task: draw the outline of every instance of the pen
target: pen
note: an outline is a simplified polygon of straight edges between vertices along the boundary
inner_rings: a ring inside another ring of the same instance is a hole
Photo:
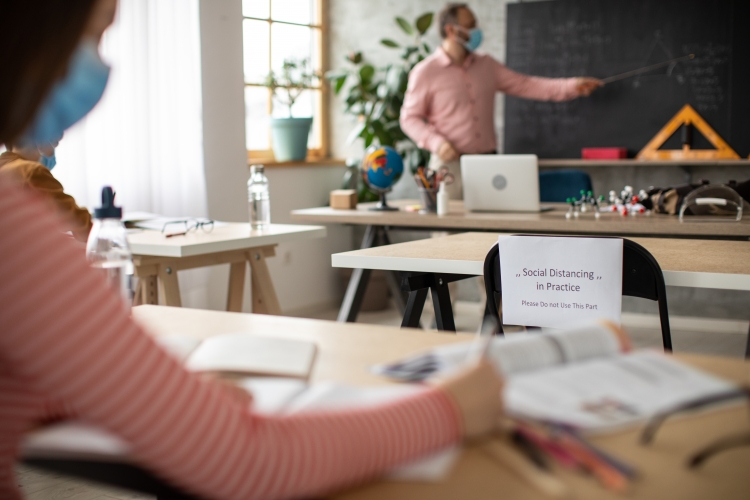
[[[495,334],[497,331],[497,322],[495,318],[491,316],[485,316],[482,323],[481,328],[470,347],[467,355],[466,362],[469,364],[477,363],[480,359],[487,356]]]

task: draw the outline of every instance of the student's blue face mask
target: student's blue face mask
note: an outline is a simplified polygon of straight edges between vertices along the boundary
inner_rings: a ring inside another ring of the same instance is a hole
[[[92,38],[81,42],[70,60],[67,74],[64,78],[56,83],[38,111],[30,129],[23,135],[22,142],[40,144],[50,142],[61,137],[64,131],[80,120],[91,111],[100,99],[105,89],[108,80],[110,68],[104,64],[99,56],[96,42]]]
[[[56,157],[54,151],[53,152],[50,156],[47,156],[43,154],[40,155],[39,162],[50,170],[51,170],[55,167],[56,163]]]
[[[464,43],[464,47],[470,52],[474,52],[481,44],[483,40],[483,31],[479,28],[474,28],[469,31],[469,39]]]

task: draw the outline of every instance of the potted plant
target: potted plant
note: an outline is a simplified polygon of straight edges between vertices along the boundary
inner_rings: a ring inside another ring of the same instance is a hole
[[[295,103],[303,91],[312,88],[314,83],[319,79],[319,75],[312,69],[307,58],[301,59],[285,59],[280,72],[270,72],[265,81],[265,86],[272,90],[274,99],[287,107],[289,115],[287,118],[270,118],[272,145],[275,159],[280,162],[306,160],[308,138],[312,123],[312,117],[292,117],[292,110]]]
[[[349,142],[362,138],[366,149],[372,144],[393,146],[404,159],[405,167],[415,173],[419,165],[428,165],[430,153],[420,148],[404,134],[399,123],[400,113],[407,85],[408,75],[415,65],[431,53],[431,48],[422,38],[433,23],[433,13],[427,12],[416,19],[413,24],[400,17],[395,17],[395,22],[411,40],[403,45],[391,39],[381,39],[381,44],[390,48],[400,50],[401,61],[378,69],[367,62],[361,52],[349,54],[346,58],[349,64],[344,68],[328,72],[325,77],[331,82],[335,95],[344,95],[346,113],[356,116],[356,124],[349,137]],[[367,188],[360,183],[360,202],[377,196],[367,192]]]

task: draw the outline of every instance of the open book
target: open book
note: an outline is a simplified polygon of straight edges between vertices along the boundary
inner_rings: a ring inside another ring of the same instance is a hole
[[[736,390],[736,385],[691,367],[664,353],[649,350],[628,352],[629,339],[615,326],[604,324],[593,324],[566,331],[519,334],[493,339],[488,355],[495,366],[506,378],[504,397],[506,411],[513,416],[558,422],[591,431],[605,431],[636,424],[654,415],[683,403],[708,396]],[[420,380],[437,373],[449,373],[463,366],[471,346],[470,342],[444,346],[399,362],[373,367],[374,372],[399,380]]]
[[[253,335],[246,333],[232,333],[213,336],[202,341],[181,335],[168,335],[157,337],[156,341],[185,364],[189,370],[204,372],[220,372],[227,375],[291,377],[305,380],[309,379],[315,362],[317,347],[311,342]]]

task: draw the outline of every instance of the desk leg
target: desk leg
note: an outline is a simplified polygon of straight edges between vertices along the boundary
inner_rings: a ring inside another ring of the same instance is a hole
[[[746,360],[750,359],[750,329],[749,327],[748,333],[748,337],[746,345],[745,358]]]
[[[149,276],[144,276],[139,278],[139,297],[138,304],[145,304],[158,305],[158,289],[157,276],[153,275]]]
[[[401,278],[398,272],[394,271],[386,271],[386,281],[394,301],[400,314],[405,315],[407,304],[403,293],[400,286]],[[382,227],[380,231],[380,244],[385,245],[390,245],[391,243],[388,233],[385,227]]]
[[[251,271],[252,311],[254,313],[276,315],[281,315],[281,310],[270,273],[267,266],[266,257],[274,256],[275,252],[273,247],[261,247],[249,251],[248,255]]]
[[[181,299],[177,274],[176,270],[168,264],[161,264],[159,267],[159,280],[160,292],[164,298],[165,304],[168,306],[181,307]]]
[[[456,331],[449,290],[447,281],[442,279],[438,274],[433,278],[436,282],[430,288],[432,295],[434,309],[437,327],[439,331]]]
[[[230,264],[229,284],[226,310],[232,312],[241,312],[242,310],[243,292],[244,294],[245,273],[247,264],[244,260],[241,262],[235,262]]]
[[[426,288],[410,291],[408,297],[401,327],[421,328],[420,321],[426,299],[428,289]]]
[[[350,278],[344,298],[338,316],[337,321],[342,322],[355,322],[358,314],[369,279],[371,271],[362,269],[354,269]],[[381,227],[370,225],[366,227],[364,238],[360,247],[362,249],[371,248],[375,243],[376,236]]]

